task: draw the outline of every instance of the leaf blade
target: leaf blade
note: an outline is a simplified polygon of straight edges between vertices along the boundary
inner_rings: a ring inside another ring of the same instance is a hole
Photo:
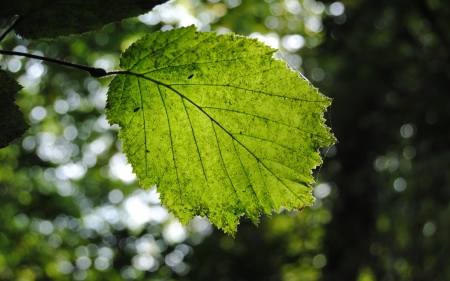
[[[140,82],[128,83],[132,79],[116,76],[111,83],[111,88],[107,103],[107,116],[110,123],[119,123],[122,131],[118,134],[124,141],[123,148],[144,188],[157,184],[163,203],[180,218],[182,223],[187,223],[194,215],[208,215],[211,221],[226,232],[234,234],[240,216],[245,213],[256,223],[260,213],[270,214],[272,209],[279,210],[282,206],[291,209],[299,209],[313,202],[310,185],[313,181],[310,169],[321,163],[318,148],[335,142],[334,138],[324,124],[323,113],[330,103],[329,99],[321,95],[296,73],[286,68],[285,63],[271,58],[274,50],[255,40],[233,35],[217,35],[213,33],[197,33],[194,26],[150,35],[136,42],[121,57],[121,68]],[[136,124],[129,112],[138,107],[152,114],[141,117],[142,123]],[[136,150],[144,151],[130,143],[136,139],[144,140],[145,156],[136,156]],[[125,93],[116,91],[121,84],[133,91],[124,98]],[[146,91],[135,91],[140,83],[147,85]],[[146,162],[146,168],[142,166],[143,158]],[[130,129],[134,126],[142,129]]]
[[[21,137],[30,127],[25,121],[22,114],[19,110],[18,106],[14,102],[14,94],[22,89],[22,88],[7,72],[0,68],[0,139],[0,149],[8,146],[10,142],[16,138]]]
[[[54,39],[60,36],[68,36],[76,34],[80,34],[91,31],[99,30],[105,25],[125,19],[143,14],[153,9],[154,7],[167,1],[168,0],[116,0],[112,5],[110,1],[98,0],[82,1],[78,0],[25,0],[21,1],[13,1],[0,10],[0,18],[11,17],[18,14],[22,21],[15,29],[16,33],[28,39],[37,39],[41,38]]]

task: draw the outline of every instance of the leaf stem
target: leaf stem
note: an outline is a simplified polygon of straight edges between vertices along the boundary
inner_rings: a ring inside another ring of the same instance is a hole
[[[124,72],[116,70],[109,72],[101,68],[97,68],[78,64],[68,62],[56,59],[41,56],[25,53],[12,51],[0,50],[0,54],[20,56],[28,57],[30,58],[37,59],[53,63],[65,66],[82,70],[88,72],[91,76],[95,78],[99,78],[111,75],[117,74],[121,74]]]
[[[0,42],[2,42],[5,38],[15,27],[21,20],[22,18],[18,17],[20,18],[16,19],[14,23],[0,36]]]

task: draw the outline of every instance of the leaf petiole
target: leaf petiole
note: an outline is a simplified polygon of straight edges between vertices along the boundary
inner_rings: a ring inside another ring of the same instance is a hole
[[[95,78],[99,78],[104,77],[110,75],[122,73],[120,71],[116,71],[108,72],[105,70],[101,68],[97,68],[78,64],[68,62],[56,59],[40,56],[26,53],[12,51],[0,50],[0,54],[10,55],[21,56],[37,59],[57,64],[82,70],[88,72],[91,76]]]

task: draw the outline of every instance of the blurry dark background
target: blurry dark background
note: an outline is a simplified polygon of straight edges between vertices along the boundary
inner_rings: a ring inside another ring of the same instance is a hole
[[[277,56],[302,73],[325,95],[334,98],[333,104],[325,115],[339,143],[323,150],[324,164],[316,170],[316,204],[300,212],[285,212],[262,218],[258,228],[244,217],[234,239],[211,226],[205,219],[197,218],[184,229],[160,206],[155,190],[141,191],[121,153],[116,128],[106,124],[103,111],[109,79],[93,79],[78,71],[19,57],[0,57],[0,67],[8,70],[26,88],[17,95],[17,102],[32,127],[25,135],[0,152],[0,280],[355,280],[359,281],[422,280],[450,280],[450,132],[447,124],[450,119],[450,4],[443,0],[405,1],[387,1],[351,0],[346,1],[250,0],[179,0],[161,6],[146,15],[107,26],[100,32],[50,41],[30,42],[10,34],[1,45],[2,49],[29,52],[108,69],[117,69],[119,54],[143,34],[193,23],[202,31],[232,32],[257,38],[281,50]],[[2,33],[14,19],[0,19]]]

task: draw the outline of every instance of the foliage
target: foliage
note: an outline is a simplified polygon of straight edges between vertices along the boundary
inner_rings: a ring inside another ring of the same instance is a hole
[[[9,142],[16,138],[21,136],[29,127],[26,123],[17,107],[14,103],[14,94],[21,89],[21,86],[11,77],[4,70],[0,69],[0,79],[2,86],[0,89],[0,130],[2,133],[0,136],[0,148],[7,146]]]
[[[144,187],[148,188],[156,184],[163,203],[185,224],[197,215],[208,216],[213,223],[226,232],[233,234],[241,216],[246,213],[256,224],[260,213],[270,214],[273,209],[278,210],[282,207],[299,210],[313,203],[310,186],[313,181],[310,170],[321,163],[317,148],[334,143],[334,139],[324,125],[323,113],[329,102],[294,72],[286,69],[284,64],[271,58],[274,51],[255,40],[238,37],[195,32],[194,27],[147,36],[135,43],[125,52],[121,61],[122,71],[109,72],[117,77],[112,81],[106,114],[110,122],[119,124],[121,128],[119,134],[124,141],[124,151]],[[54,18],[39,12],[53,3],[27,2],[6,14],[19,14],[19,18],[12,27],[28,26],[27,33],[31,38],[62,35],[72,32],[80,33],[86,30],[70,28],[79,26],[84,18],[74,14],[75,21],[68,21],[69,27],[51,28]],[[113,10],[119,8],[126,13],[135,14],[135,7],[117,5],[105,15],[101,14],[96,17],[106,23],[115,19],[109,13],[116,15]],[[86,70],[96,78],[108,75],[105,71],[92,70],[88,67],[51,60],[50,61]],[[27,20],[36,21],[36,16],[45,16],[40,30],[31,30]],[[61,17],[80,2],[62,2]],[[94,14],[100,7],[100,3],[92,2],[93,8],[84,14]],[[99,23],[91,19],[86,21],[86,27],[96,27]],[[55,6],[48,9],[49,13],[59,13]],[[199,161],[191,162],[193,154],[198,154]],[[34,59],[42,57],[31,55]]]

